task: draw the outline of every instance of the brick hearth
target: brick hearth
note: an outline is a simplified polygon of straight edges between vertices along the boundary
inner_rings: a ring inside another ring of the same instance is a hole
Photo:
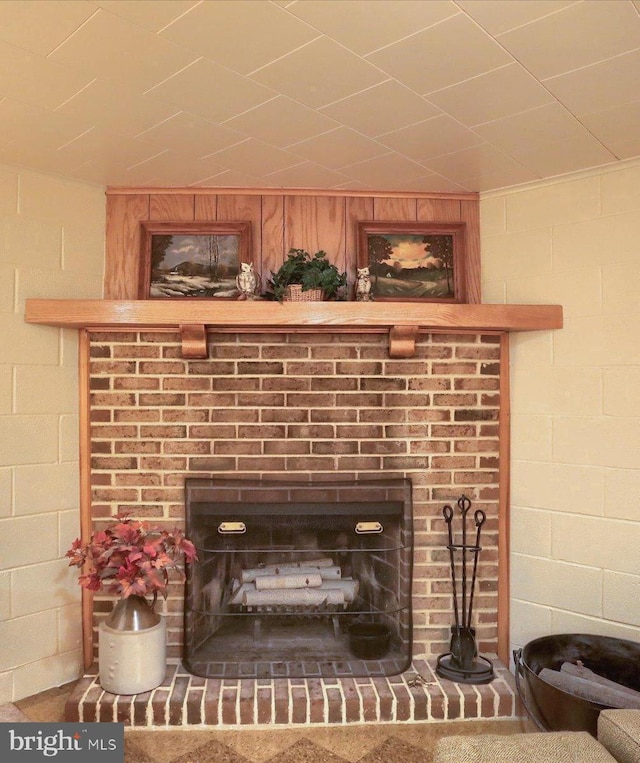
[[[435,660],[414,659],[412,671],[386,678],[249,679],[233,680],[200,678],[189,674],[181,666],[169,665],[164,683],[152,691],[133,696],[116,695],[103,691],[98,682],[97,670],[92,671],[79,681],[66,703],[65,716],[68,722],[120,722],[133,727],[205,726],[228,727],[322,725],[390,722],[403,723],[473,719],[519,718],[524,716],[513,683],[513,676],[497,659],[493,658],[496,677],[492,683],[478,686],[461,684],[439,679],[434,672]]]

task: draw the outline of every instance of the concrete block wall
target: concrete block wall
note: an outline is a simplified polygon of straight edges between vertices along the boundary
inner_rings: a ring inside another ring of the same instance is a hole
[[[511,515],[511,638],[514,648],[549,633],[586,632],[640,640],[640,272],[638,253],[640,237],[640,162],[631,162],[612,168],[560,178],[555,181],[486,194],[481,198],[481,225],[484,303],[559,303],[564,306],[565,328],[558,331],[511,335],[512,434]]]
[[[63,555],[79,531],[77,332],[24,323],[25,299],[29,297],[72,298],[100,298],[103,292],[105,206],[103,189],[8,167],[0,167],[0,444],[0,703],[16,700],[77,678],[81,668],[81,635],[79,599],[76,571],[69,570]]]

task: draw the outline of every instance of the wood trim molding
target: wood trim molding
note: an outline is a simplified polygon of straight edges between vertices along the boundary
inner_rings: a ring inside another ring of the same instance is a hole
[[[500,370],[499,454],[499,501],[498,524],[498,613],[497,628],[498,658],[506,665],[510,665],[510,497],[510,358],[509,335],[504,333],[501,337]]]
[[[479,200],[478,192],[448,193],[401,191],[360,191],[337,189],[328,190],[308,188],[285,189],[281,188],[210,187],[106,187],[106,195],[168,194],[175,195],[243,195],[276,196],[351,197],[362,198],[401,198],[424,199],[465,200]]]
[[[91,446],[90,423],[90,343],[89,334],[85,329],[79,332],[78,366],[79,374],[79,469],[80,491],[80,536],[84,543],[90,540],[92,532],[91,503],[91,475],[90,462]],[[93,664],[93,594],[88,590],[82,587],[83,664],[86,670]]]
[[[562,306],[546,305],[502,305],[386,302],[382,303],[334,302],[277,303],[260,301],[217,302],[213,300],[52,300],[27,299],[25,316],[26,322],[69,328],[101,330],[171,328],[181,333],[183,358],[207,358],[206,326],[220,330],[347,331],[356,333],[370,330],[389,331],[390,357],[411,358],[415,352],[415,341],[420,330],[431,333],[524,331],[562,328]]]
[[[416,342],[419,331],[418,326],[393,326],[389,332],[389,358],[409,358],[415,356]]]
[[[309,327],[330,329],[344,327],[357,332],[364,328],[388,329],[393,326],[417,326],[424,330],[457,331],[520,331],[557,329],[563,327],[562,307],[557,305],[531,305],[374,302],[332,302],[278,303],[262,301],[168,300],[70,300],[26,299],[25,322],[69,328],[177,328],[182,325],[199,324],[215,327],[263,329]]]
[[[204,359],[208,358],[207,337],[205,326],[201,324],[180,325],[182,357],[186,359]]]

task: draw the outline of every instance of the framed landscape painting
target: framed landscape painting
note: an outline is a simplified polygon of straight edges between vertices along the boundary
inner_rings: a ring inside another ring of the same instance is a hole
[[[141,299],[158,298],[162,299],[183,298],[237,299],[240,294],[235,281],[242,263],[250,263],[251,243],[251,222],[143,222],[139,295]]]
[[[465,248],[465,223],[445,223],[359,222],[358,227],[358,268],[369,268],[372,298],[381,301],[397,301],[464,302],[466,297],[464,292]]]

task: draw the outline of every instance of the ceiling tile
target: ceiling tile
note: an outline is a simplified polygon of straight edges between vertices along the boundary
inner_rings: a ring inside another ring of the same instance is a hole
[[[156,98],[175,104],[178,108],[217,122],[223,121],[273,98],[275,93],[259,84],[206,59],[201,59],[150,90],[149,94]]]
[[[379,83],[386,78],[377,68],[331,40],[323,37],[269,65],[251,75],[252,79],[304,103],[314,108],[322,107]]]
[[[305,161],[298,165],[264,176],[264,180],[275,186],[301,188],[333,188],[345,182],[345,175],[333,171],[312,162]]]
[[[147,29],[153,32],[157,32],[197,4],[197,0],[162,0],[162,2],[140,2],[140,0],[92,0],[93,3],[112,13]]]
[[[125,136],[132,137],[176,113],[176,107],[154,98],[129,91],[119,84],[99,79],[95,79],[87,86],[61,105],[55,112],[86,123],[90,126],[94,125],[108,131],[117,132]]]
[[[91,78],[88,74],[62,66],[50,60],[24,51],[8,44],[0,42],[0,93],[5,96],[46,109],[52,109],[58,106],[88,84]]]
[[[158,181],[161,185],[178,186],[184,186],[192,184],[194,178],[202,179],[222,172],[225,169],[213,160],[208,158],[202,159],[187,155],[181,150],[167,150],[161,154],[139,163],[128,169],[131,171],[135,170],[137,176],[147,178],[142,182],[146,184],[153,180]]]
[[[91,122],[83,121],[55,112],[50,112],[6,97],[0,103],[0,146],[11,140],[31,141],[48,150],[54,150],[74,139],[91,127]]]
[[[249,73],[311,41],[319,36],[318,32],[276,5],[259,0],[217,0],[199,4],[162,31],[162,36],[187,48],[243,74]]]
[[[241,143],[214,153],[209,157],[225,168],[251,175],[262,176],[300,163],[300,159],[292,154],[272,146],[250,138]]]
[[[640,82],[640,50],[639,50],[563,75],[546,80],[544,84],[567,108],[578,115],[607,110],[638,99],[638,82]]]
[[[389,185],[385,185],[385,190],[392,191],[421,192],[424,193],[432,192],[441,193],[461,193],[468,192],[469,189],[447,178],[435,173],[430,173],[411,180],[406,180],[400,177],[393,180],[389,181]]]
[[[127,82],[129,87],[146,90],[196,60],[196,55],[134,24],[100,9],[74,34],[70,37],[49,56],[52,61],[75,67],[88,75]]]
[[[100,185],[107,185],[123,187],[142,185],[146,184],[153,185],[153,183],[147,183],[136,176],[134,181],[132,174],[121,164],[113,160],[110,162],[88,162],[75,169],[68,175],[78,180]]]
[[[223,172],[193,183],[191,185],[206,187],[213,185],[220,188],[231,187],[249,188],[264,187],[269,187],[269,184],[263,180],[252,175],[242,173],[231,170],[228,170]]]
[[[473,131],[500,150],[517,158],[537,145],[546,145],[570,138],[580,138],[586,130],[576,118],[559,103],[555,102],[537,108],[475,127]]]
[[[67,158],[68,165],[78,166],[89,161],[104,165],[112,164],[128,167],[150,158],[160,152],[157,148],[140,140],[134,139],[125,140],[122,136],[97,129],[91,129],[74,140],[58,149],[60,155]]]
[[[436,172],[457,182],[463,183],[468,177],[481,178],[486,175],[500,171],[524,172],[524,168],[520,164],[488,144],[484,144],[422,162],[429,170]]]
[[[614,154],[619,158],[629,158],[640,155],[640,100],[638,100],[609,110],[581,116],[582,123]]]
[[[384,156],[375,158],[349,166],[341,168],[342,174],[375,188],[388,188],[391,184],[402,183],[413,180],[426,174],[423,166],[404,158],[390,153]]]
[[[48,143],[44,134],[42,141],[29,139],[26,135],[3,145],[0,149],[0,163],[20,166],[36,170],[40,172],[51,173],[70,176],[77,165],[75,161],[69,161],[68,157],[63,156]],[[37,130],[36,137],[41,137]]]
[[[53,3],[48,0],[32,0],[28,2],[21,0],[3,0],[0,4],[0,40],[37,54],[45,56],[51,52],[96,11],[95,4],[83,0],[63,0]]]
[[[330,169],[335,169],[387,153],[387,149],[383,146],[346,127],[342,127],[293,145],[288,147],[291,152],[295,154],[316,162]]]
[[[492,35],[497,35],[508,30],[518,27],[562,9],[574,3],[576,0],[538,0],[526,2],[515,2],[511,0],[457,0],[457,4],[482,27]]]
[[[378,138],[379,142],[417,161],[425,160],[431,157],[447,154],[482,143],[482,139],[447,115],[442,115],[408,127],[389,133]]]
[[[301,0],[288,7],[291,12],[332,38],[359,54],[363,55],[413,34],[418,31],[441,21],[459,12],[455,4],[449,0],[431,0],[427,2],[416,2],[412,0],[396,0],[392,3],[377,3],[373,6],[366,0]]]
[[[179,113],[141,133],[138,137],[150,144],[169,149],[174,149],[182,155],[189,157],[201,157],[245,140],[246,136],[203,119],[195,115],[184,112]]]
[[[428,100],[467,126],[473,126],[488,122],[550,102],[554,99],[547,90],[518,64],[514,63],[430,95]]]
[[[640,47],[640,14],[625,0],[609,0],[609,2],[578,2],[556,13],[499,36],[499,40],[514,57],[538,78],[543,79],[574,70]]]
[[[581,135],[535,147],[530,152],[518,155],[518,160],[524,165],[542,177],[549,177],[578,170],[587,166],[593,167],[613,162],[616,157],[609,151],[594,137],[585,130]]]
[[[340,122],[372,137],[378,136],[440,114],[440,110],[408,88],[391,79],[325,107],[322,111]]]
[[[279,96],[224,122],[224,126],[279,147],[284,147],[293,143],[298,142],[335,128],[337,124],[334,120],[284,96]]]
[[[471,178],[466,178],[460,181],[463,186],[470,191],[479,192],[487,191],[495,189],[511,187],[530,182],[540,179],[540,176],[531,170],[518,165],[507,167],[484,168],[479,175]]]
[[[449,86],[512,62],[511,57],[489,36],[464,14],[461,13],[432,27],[374,53],[366,58],[374,64],[420,94],[426,94]],[[452,55],[452,51],[459,51],[460,55]]]

